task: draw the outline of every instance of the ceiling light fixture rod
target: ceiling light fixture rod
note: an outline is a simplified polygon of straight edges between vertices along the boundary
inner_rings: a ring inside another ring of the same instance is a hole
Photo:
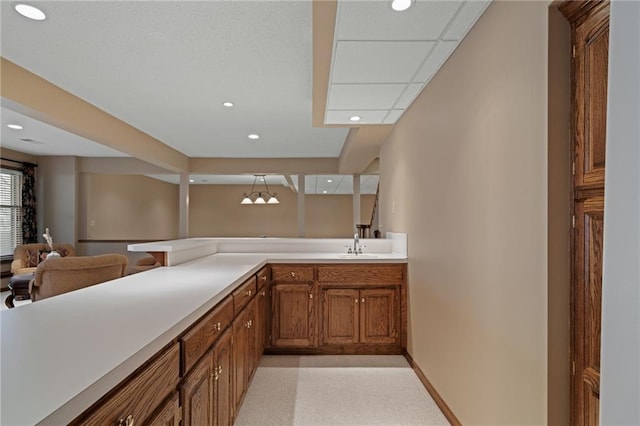
[[[266,175],[254,175],[254,180],[249,194],[245,193],[243,194],[243,198],[240,204],[246,205],[251,204],[257,204],[261,205],[266,204],[279,204],[279,201],[276,196],[276,193],[271,194],[269,190],[268,185],[266,181]],[[259,178],[266,189],[263,191],[258,188],[256,191],[256,183]],[[267,195],[269,198],[267,202],[263,196],[263,195]]]

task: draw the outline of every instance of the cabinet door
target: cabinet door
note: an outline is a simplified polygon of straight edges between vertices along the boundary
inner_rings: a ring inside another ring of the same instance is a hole
[[[246,384],[246,377],[248,329],[246,314],[246,310],[243,310],[236,318],[233,323],[233,346],[232,350],[233,356],[233,405],[234,409],[239,407],[245,392]]]
[[[253,298],[249,305],[245,308],[246,324],[247,328],[246,337],[246,355],[245,386],[247,386],[257,366],[256,353],[257,334],[256,331],[258,327],[256,326],[257,320],[257,299]]]
[[[179,394],[176,392],[172,398],[161,408],[159,413],[149,421],[149,426],[179,426],[181,418],[181,408],[179,402]]]
[[[213,409],[212,405],[213,401],[213,354],[210,349],[196,365],[184,381],[181,387],[184,414],[183,419],[183,425],[187,426],[191,425],[196,426],[209,425],[213,425]]]
[[[268,337],[268,326],[270,314],[269,296],[269,286],[267,285],[258,291],[256,298],[256,320],[255,324],[256,344],[255,360],[257,364],[264,353],[264,348],[268,345],[267,341]]]
[[[227,426],[231,425],[232,417],[232,384],[233,380],[232,375],[232,368],[233,364],[232,359],[232,335],[230,330],[227,330],[216,344],[214,349],[215,357],[214,393],[213,416],[215,426]]]
[[[382,288],[380,289],[364,289],[360,290],[360,342],[372,344],[393,344],[399,342],[398,331],[398,316],[399,308],[398,303],[399,299],[398,295],[399,291],[395,288]]]
[[[351,344],[358,343],[359,339],[359,308],[360,299],[358,289],[328,289],[323,291],[323,325],[322,344]]]
[[[313,284],[275,284],[272,291],[273,317],[272,343],[274,347],[315,347],[315,318],[313,306]]]

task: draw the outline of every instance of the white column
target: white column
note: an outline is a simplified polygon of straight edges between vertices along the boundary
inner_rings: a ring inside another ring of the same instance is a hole
[[[180,173],[179,200],[179,238],[187,238],[189,234],[189,173]]]
[[[361,180],[359,174],[354,174],[353,177],[353,233],[357,232],[356,225],[361,222]]]
[[[303,238],[305,235],[305,174],[298,174],[298,196],[297,200],[298,222],[298,237]]]

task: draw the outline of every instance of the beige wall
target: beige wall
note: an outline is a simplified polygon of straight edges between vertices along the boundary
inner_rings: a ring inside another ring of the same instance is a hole
[[[538,425],[547,423],[547,42],[548,2],[508,2],[494,1],[461,45],[401,119],[381,148],[381,222],[384,230],[409,233],[409,334],[408,351],[461,422],[467,425]]]
[[[548,386],[548,425],[568,425],[570,421],[570,287],[570,173],[571,167],[570,144],[570,101],[571,97],[570,76],[571,40],[569,24],[555,7],[549,7],[549,38],[548,131],[548,302],[548,370],[547,374]]]
[[[81,173],[81,184],[85,212],[81,221],[82,225],[81,239],[106,240],[132,240],[143,239],[160,240],[177,238],[178,230],[178,186],[144,176],[126,175],[112,175]]]
[[[234,185],[190,185],[189,224],[191,236],[248,237],[296,237],[298,232],[297,223],[297,194],[282,186],[270,186],[270,190],[277,193],[280,204],[267,206],[240,205],[243,192],[250,192],[250,186]],[[306,237],[347,237],[352,234],[352,195],[307,195],[305,211]],[[362,196],[361,208],[363,219],[369,222],[374,199],[374,195]]]

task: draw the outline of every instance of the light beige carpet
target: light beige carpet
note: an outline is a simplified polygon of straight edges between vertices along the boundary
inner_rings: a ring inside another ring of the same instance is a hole
[[[445,425],[449,424],[403,356],[363,356],[341,355],[337,356],[264,356],[255,374],[235,423],[236,426],[278,426],[293,425],[308,426],[353,425]]]

